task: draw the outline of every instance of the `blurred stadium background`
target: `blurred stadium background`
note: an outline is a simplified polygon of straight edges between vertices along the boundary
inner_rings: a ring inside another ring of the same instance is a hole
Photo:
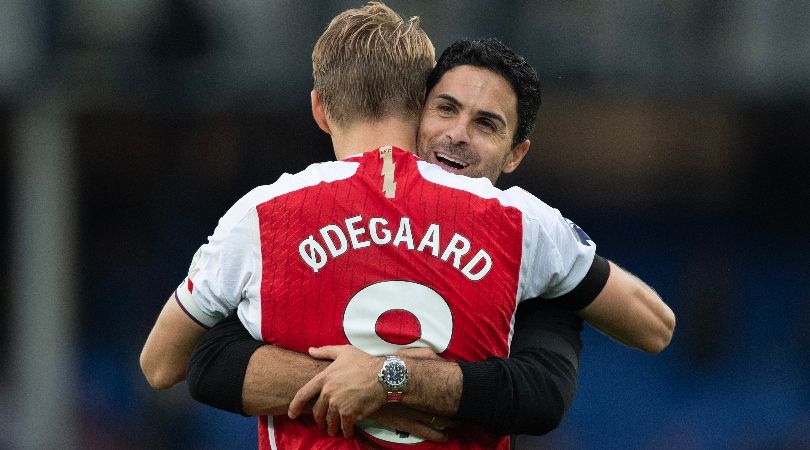
[[[677,312],[678,325],[672,345],[656,358],[623,348],[590,329],[585,331],[578,397],[561,427],[543,438],[519,438],[517,448],[628,449],[687,448],[810,449],[810,247],[807,236],[810,187],[810,3],[802,1],[445,1],[388,1],[401,15],[420,15],[439,52],[455,39],[495,35],[528,58],[542,76],[544,97],[529,157],[502,185],[519,184],[565,212],[597,241],[601,252],[649,281]],[[190,400],[184,385],[159,393],[150,390],[139,372],[137,356],[159,308],[184,274],[192,255],[230,204],[251,188],[332,156],[328,139],[313,124],[309,113],[310,55],[313,43],[332,15],[363,2],[132,0],[2,0],[0,12],[0,292],[0,449],[255,448],[255,420],[208,409]]]

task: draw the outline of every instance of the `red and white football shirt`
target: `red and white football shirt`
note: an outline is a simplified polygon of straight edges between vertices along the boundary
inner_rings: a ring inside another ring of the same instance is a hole
[[[195,255],[187,280],[178,289],[178,301],[195,320],[210,326],[237,308],[240,319],[256,339],[303,353],[313,346],[351,344],[373,355],[388,355],[407,347],[429,346],[446,359],[470,361],[508,355],[515,310],[519,301],[535,297],[554,298],[573,290],[589,270],[595,254],[594,243],[583,238],[559,212],[519,188],[500,191],[486,179],[476,179],[450,174],[401,149],[386,147],[341,161],[315,164],[295,175],[284,174],[275,184],[256,188],[236,203],[220,221],[214,233]],[[364,439],[391,448],[430,448],[433,444],[363,421],[361,438],[350,440],[326,435],[310,420],[276,416],[260,420],[260,447],[277,449],[364,448]],[[474,427],[462,427],[451,432],[451,441],[442,448],[508,448],[508,438],[500,438]]]

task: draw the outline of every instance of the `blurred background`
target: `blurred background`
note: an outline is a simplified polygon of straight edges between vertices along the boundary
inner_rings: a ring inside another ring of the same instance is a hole
[[[518,184],[565,212],[597,241],[600,252],[645,279],[660,292],[679,317],[671,347],[654,357],[621,347],[591,329],[585,329],[578,395],[562,426],[545,437],[517,439],[517,448],[626,449],[689,448],[810,449],[810,250],[806,230],[810,222],[810,2],[798,1],[445,1],[388,1],[403,16],[420,15],[439,52],[456,39],[495,36],[526,57],[540,73],[545,92],[529,155],[516,174],[502,178],[503,187]],[[328,138],[312,123],[309,106],[311,48],[334,14],[364,2],[192,0],[1,0],[0,13],[0,309],[0,448],[197,449],[256,448],[255,420],[217,411],[192,402],[184,384],[164,392],[152,392],[140,373],[137,356],[160,307],[186,273],[192,255],[228,207],[251,188],[333,156]]]

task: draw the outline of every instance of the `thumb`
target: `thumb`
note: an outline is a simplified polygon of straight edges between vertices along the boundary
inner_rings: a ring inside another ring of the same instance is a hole
[[[329,346],[315,347],[310,347],[308,351],[309,355],[315,358],[320,359],[326,359],[333,360],[337,358],[339,351],[340,346],[328,345]]]
[[[420,347],[418,348],[410,348],[402,349],[397,352],[398,355],[421,359],[442,359],[431,348],[427,347]]]

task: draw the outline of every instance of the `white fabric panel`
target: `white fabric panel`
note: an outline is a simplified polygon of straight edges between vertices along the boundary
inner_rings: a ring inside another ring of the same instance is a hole
[[[486,199],[496,199],[504,206],[516,208],[521,211],[523,218],[523,251],[518,296],[518,301],[539,296],[551,298],[566,294],[576,287],[586,274],[592,263],[596,247],[592,241],[581,241],[570,222],[564,218],[558,210],[546,204],[538,198],[518,187],[502,190],[495,188],[487,178],[471,178],[448,173],[437,166],[420,160],[418,164],[420,172],[425,179],[438,184],[472,193]]]
[[[348,178],[355,173],[359,164],[354,162],[327,162],[312,165],[295,175],[283,174],[275,183],[255,188],[234,204],[220,220],[214,232],[193,257],[188,276],[195,286],[190,299],[181,300],[186,310],[202,323],[211,326],[238,308],[240,317],[255,339],[261,339],[260,323],[261,319],[259,299],[262,267],[257,206],[276,197],[324,182],[331,182]],[[246,298],[255,300],[241,305]]]

